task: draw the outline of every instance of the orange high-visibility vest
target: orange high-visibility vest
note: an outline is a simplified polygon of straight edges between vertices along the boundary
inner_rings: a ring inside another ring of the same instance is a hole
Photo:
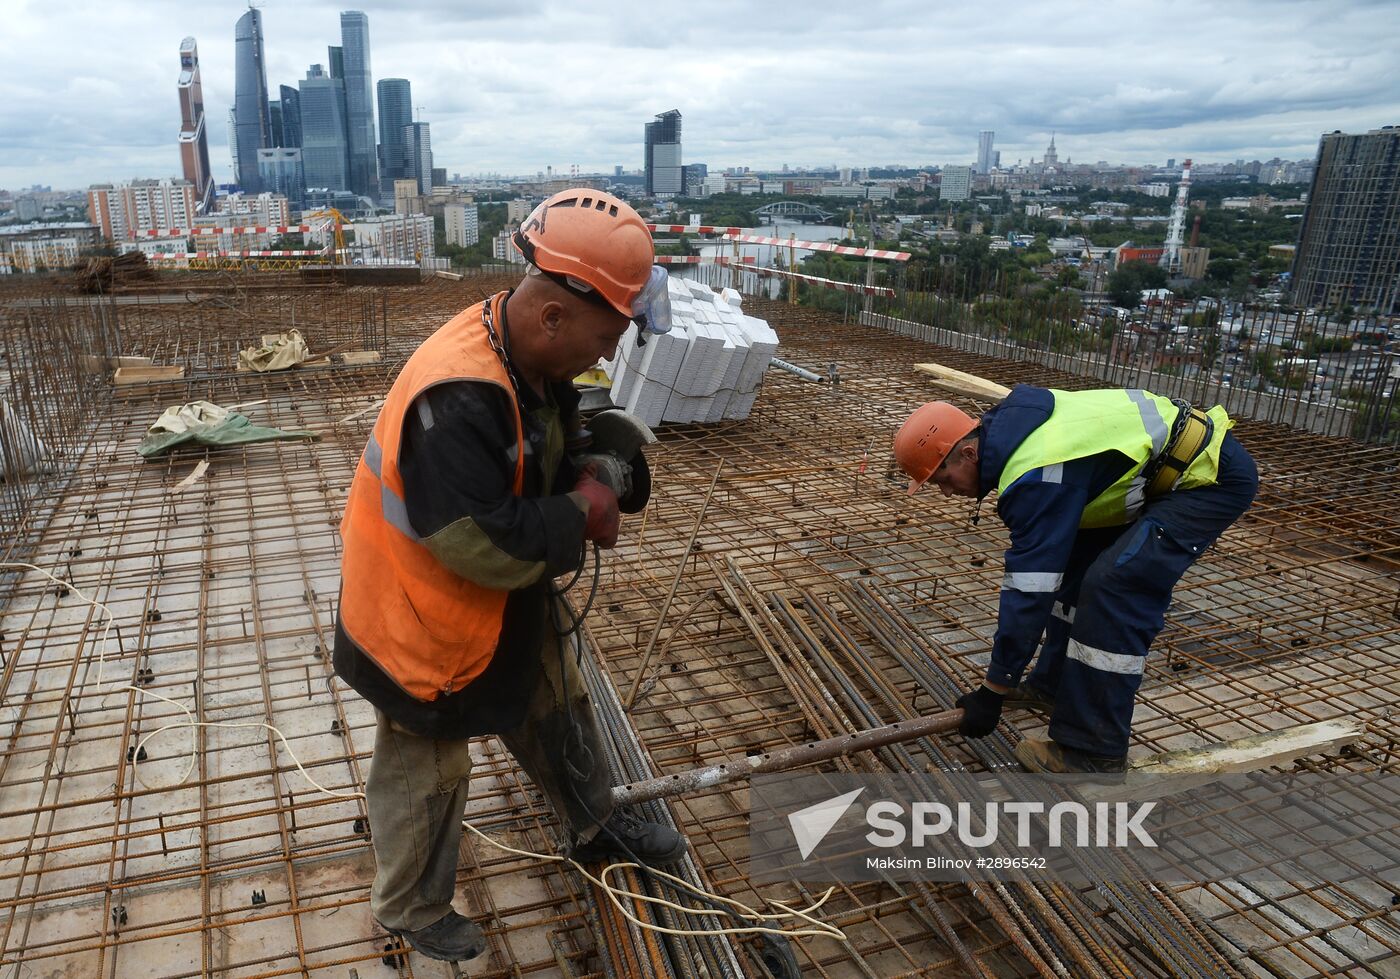
[[[457,381],[489,382],[499,385],[509,399],[515,416],[516,453],[513,493],[521,495],[524,484],[524,436],[518,400],[501,359],[489,342],[480,303],[458,314],[427,339],[408,360],[390,390],[355,472],[341,526],[343,545],[340,613],[342,626],[349,638],[407,693],[424,702],[462,689],[484,671],[496,650],[508,591],[483,587],[453,573],[435,559],[409,522],[398,460],[404,420],[416,397],[434,385]],[[499,325],[505,292],[490,299],[493,322]]]

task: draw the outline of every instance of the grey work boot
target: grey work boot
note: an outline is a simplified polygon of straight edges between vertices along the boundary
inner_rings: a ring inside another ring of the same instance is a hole
[[[435,960],[453,962],[471,960],[482,953],[487,945],[481,927],[453,910],[434,923],[416,931],[386,929],[392,934],[408,942],[418,953]]]
[[[615,860],[630,861],[634,859],[646,864],[663,865],[676,861],[687,851],[686,839],[676,831],[659,823],[644,821],[629,808],[618,807],[590,841],[575,845],[570,856],[580,863],[601,862]]]
[[[1047,712],[1053,712],[1055,705],[1055,700],[1054,696],[1027,682],[1023,681],[1005,695],[1005,705]]]

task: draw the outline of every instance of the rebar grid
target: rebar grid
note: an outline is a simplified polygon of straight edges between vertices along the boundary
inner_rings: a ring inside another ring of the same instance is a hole
[[[331,676],[327,655],[338,584],[338,514],[379,399],[414,341],[499,283],[469,280],[414,289],[259,291],[222,297],[198,316],[171,302],[120,308],[122,340],[190,367],[187,380],[113,390],[91,424],[71,423],[75,475],[40,492],[49,507],[32,559],[113,608],[118,626],[97,665],[102,616],[34,575],[15,578],[0,622],[5,749],[0,758],[0,963],[108,975],[338,975],[386,954],[366,904],[373,870],[360,802],[317,794],[265,730],[201,728],[190,779],[177,785],[191,757],[189,730],[161,734],[136,759],[137,740],[184,715],[162,702],[109,688],[123,682],[190,705],[200,719],[275,723],[321,784],[338,791],[361,787],[374,727],[371,710]],[[995,361],[749,299],[779,329],[785,358],[820,370],[835,362],[843,382],[828,387],[773,373],[750,421],[666,429],[652,459],[657,491],[646,513],[626,519],[619,548],[607,556],[588,631],[619,690],[642,684],[630,718],[659,773],[948,706],[912,675],[859,611],[862,588],[877,590],[952,675],[970,684],[982,673],[994,628],[1005,533],[992,518],[970,527],[967,506],[929,493],[909,498],[890,468],[889,437],[910,408],[937,395],[908,365],[930,358],[1001,381],[1088,387],[1088,382],[1032,364]],[[1335,716],[1358,716],[1370,732],[1361,750],[1315,761],[1325,771],[1395,771],[1397,573],[1396,452],[1249,422],[1235,431],[1260,462],[1264,486],[1253,510],[1186,576],[1148,666],[1135,725],[1135,753],[1182,747]],[[805,972],[828,977],[991,974],[1170,975],[1141,937],[1142,922],[1087,893],[1047,887],[864,884],[841,887],[827,909],[849,940],[798,943]],[[1330,975],[1396,966],[1396,915],[1385,887],[1366,893],[1333,887],[1269,894],[1223,883],[1182,890],[1175,906],[1187,933],[1204,917],[1251,967],[1280,975]],[[467,841],[459,875],[471,912],[486,916],[491,953],[472,975],[581,974],[611,967],[598,958],[599,924],[577,879]],[[244,405],[255,423],[318,430],[323,440],[208,452],[209,472],[179,496],[170,492],[204,453],[142,463],[133,447],[163,407],[198,398]],[[384,363],[266,375],[232,375],[226,353],[280,323],[351,323],[326,340],[350,336],[358,310],[373,301],[388,312]],[[702,871],[721,894],[760,903],[746,875],[747,790],[729,786],[672,804]],[[558,824],[494,739],[479,741],[468,817],[518,847],[550,851]],[[976,763],[958,738],[853,762],[857,770]],[[645,676],[635,675],[679,561],[688,564]],[[693,553],[681,553],[719,460],[725,464]],[[435,973],[416,957],[391,959],[403,975]]]

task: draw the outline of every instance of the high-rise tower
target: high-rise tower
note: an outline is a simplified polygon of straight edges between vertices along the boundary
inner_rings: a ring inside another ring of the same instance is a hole
[[[342,79],[328,75],[320,64],[311,65],[305,78],[299,84],[299,99],[304,179],[308,188],[325,188],[342,191],[350,189],[344,84]]]
[[[1373,310],[1388,316],[1400,311],[1400,127],[1390,126],[1360,134],[1334,132],[1321,137],[1315,170],[1299,232],[1292,273],[1294,303],[1332,309],[1344,306]]]
[[[263,190],[257,164],[257,150],[271,145],[271,125],[268,101],[261,15],[259,9],[249,9],[237,22],[235,30],[235,91],[234,112],[237,152],[235,177],[243,192],[257,193]]]
[[[185,37],[180,46],[181,70],[177,84],[181,116],[181,129],[179,135],[180,153],[184,177],[194,186],[197,205],[202,212],[212,204],[214,187],[208,149],[205,116],[196,42],[193,37]]]
[[[431,147],[430,127],[428,123],[414,122],[404,128],[403,135],[405,146],[406,171],[403,177],[412,177],[418,181],[419,193],[425,196],[432,193],[432,180],[433,158]]]
[[[413,122],[411,88],[408,80],[400,78],[386,78],[378,81],[376,88],[378,101],[380,194],[383,199],[393,198],[393,181],[408,176],[407,148],[405,142],[405,129]]]
[[[645,191],[648,197],[671,197],[684,192],[681,142],[682,124],[680,111],[674,109],[657,115],[654,121],[645,125]]]
[[[1046,151],[1043,163],[1045,167],[1053,167],[1058,165],[1058,157],[1055,142],[1054,135],[1052,132],[1052,137],[1049,145]]]
[[[360,11],[344,11],[340,14],[349,162],[350,188],[359,195],[374,196],[378,191],[373,93],[371,75],[368,16]]]
[[[979,132],[977,164],[977,172],[984,175],[990,173],[994,164],[993,149],[994,131],[988,130]]]
[[[302,146],[302,136],[299,91],[294,87],[283,85],[279,87],[281,107],[281,119],[282,129],[280,146],[288,148]]]

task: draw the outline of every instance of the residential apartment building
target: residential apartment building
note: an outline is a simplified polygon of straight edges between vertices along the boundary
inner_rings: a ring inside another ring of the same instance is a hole
[[[1306,208],[1301,223],[1292,273],[1293,300],[1297,305],[1324,308],[1351,306],[1393,315],[1400,311],[1400,127],[1388,126],[1362,134],[1333,133],[1322,136]]]
[[[941,170],[940,201],[945,202],[961,202],[969,199],[971,190],[972,168],[967,166],[947,166]]]
[[[284,195],[266,191],[256,195],[244,194],[232,194],[220,199],[218,213],[226,218],[238,218],[236,223],[241,225],[284,226],[291,223],[290,202]]]
[[[197,212],[195,187],[189,180],[164,178],[132,181],[128,183],[91,185],[88,192],[89,216],[98,227],[103,238],[114,241],[134,240],[144,231],[165,228],[188,228],[193,224]]]
[[[399,215],[420,214],[426,213],[425,199],[420,190],[419,184],[416,178],[400,178],[393,181],[394,213]]]
[[[434,224],[432,218],[425,215],[386,215],[355,222],[352,226],[355,234],[354,254],[387,263],[417,263],[435,257]]]
[[[525,259],[512,243],[512,236],[516,228],[509,224],[492,238],[492,252],[494,260],[518,264],[525,264]]]
[[[445,235],[447,243],[465,248],[477,244],[479,240],[478,210],[476,204],[450,203],[444,206]]]
[[[37,272],[64,269],[78,263],[81,246],[79,239],[73,236],[49,236],[40,238],[19,238],[8,241],[0,241],[0,252],[8,256],[0,261],[11,266],[14,272]]]

